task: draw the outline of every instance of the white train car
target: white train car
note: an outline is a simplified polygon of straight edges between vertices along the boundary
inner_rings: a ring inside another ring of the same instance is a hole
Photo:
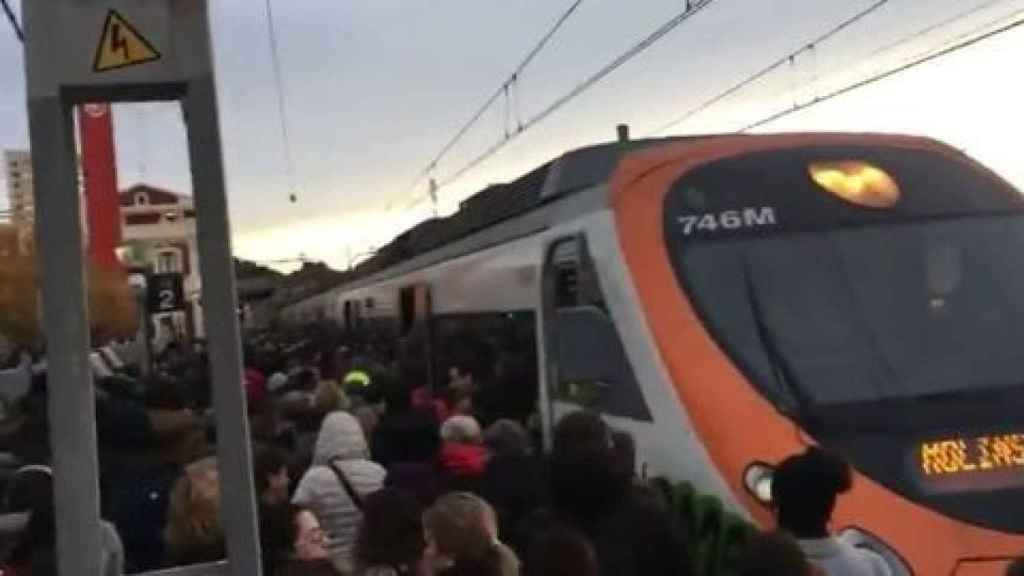
[[[364,277],[285,311],[297,319],[322,314],[353,330],[370,321],[382,324],[432,366],[434,384],[443,384],[447,366],[463,361],[466,346],[488,377],[498,377],[501,367],[528,359],[533,365],[506,382],[509,398],[529,400],[547,438],[560,414],[583,407],[599,411],[612,425],[633,435],[643,473],[691,481],[699,490],[717,495],[732,509],[767,524],[771,516],[761,481],[779,459],[817,443],[839,452],[850,461],[858,478],[835,518],[836,527],[882,552],[897,574],[996,574],[1024,545],[1024,425],[1004,406],[1023,400],[1024,359],[1015,348],[1024,334],[1024,304],[1016,296],[1024,286],[1017,250],[1024,242],[1024,202],[1012,186],[958,152],[932,140],[886,135],[803,134],[713,137],[616,143],[573,151],[508,185],[491,187],[464,203],[457,215],[422,225],[401,236],[363,267]]]

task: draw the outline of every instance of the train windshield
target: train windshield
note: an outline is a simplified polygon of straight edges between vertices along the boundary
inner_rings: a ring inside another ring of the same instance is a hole
[[[983,216],[841,229],[763,238],[701,243],[686,249],[682,264],[692,298],[697,299],[720,343],[782,402],[815,406],[951,395],[965,391],[994,391],[1024,385],[1024,216]]]
[[[802,149],[758,154],[714,163],[686,176],[669,193],[666,202],[666,236],[678,277],[715,339],[763,392],[779,405],[795,410],[997,392],[1024,386],[1024,218],[1017,195],[992,175],[970,164],[933,153],[895,149]],[[850,164],[851,158],[886,176],[890,191],[884,206],[864,206],[829,192],[807,168],[829,162]]]

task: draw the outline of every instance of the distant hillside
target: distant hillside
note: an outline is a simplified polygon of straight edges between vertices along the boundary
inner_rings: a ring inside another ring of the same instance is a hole
[[[237,258],[234,261],[236,277],[239,279],[246,279],[256,277],[272,277],[278,279],[283,279],[285,275],[268,267],[263,266],[253,262]]]
[[[306,262],[300,269],[283,278],[274,294],[274,299],[281,305],[287,305],[328,290],[344,282],[351,277],[351,273],[334,270],[324,263],[320,262]]]

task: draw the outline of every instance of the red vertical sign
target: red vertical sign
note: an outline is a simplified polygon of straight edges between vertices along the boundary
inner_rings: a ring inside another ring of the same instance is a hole
[[[78,108],[78,115],[83,169],[85,201],[87,209],[88,242],[90,258],[98,265],[107,269],[118,269],[119,263],[115,250],[121,244],[121,227],[111,107],[107,104],[86,104]]]

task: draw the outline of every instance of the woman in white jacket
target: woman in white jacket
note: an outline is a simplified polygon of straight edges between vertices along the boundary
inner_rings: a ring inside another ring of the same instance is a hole
[[[352,552],[362,515],[362,500],[382,487],[386,474],[385,469],[369,459],[368,446],[358,419],[345,412],[332,412],[323,421],[315,446],[312,466],[301,479],[293,497],[293,503],[312,510],[327,533],[327,547],[336,570],[343,574],[350,574],[353,569]]]
[[[891,576],[891,571],[883,558],[872,551],[856,547],[829,534],[828,526],[839,495],[849,491],[852,486],[852,475],[849,465],[839,457],[813,447],[802,454],[788,458],[777,467],[772,480],[772,494],[780,528],[795,537],[808,560],[820,568],[826,576]]]

